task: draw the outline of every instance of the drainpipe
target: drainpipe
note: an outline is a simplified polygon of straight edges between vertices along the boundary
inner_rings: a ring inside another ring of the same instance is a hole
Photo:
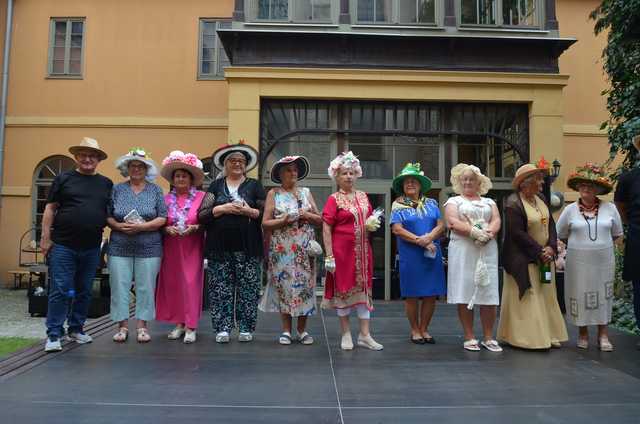
[[[2,94],[0,108],[0,211],[2,204],[2,194],[1,192],[3,184],[4,166],[4,161],[5,131],[7,107],[8,91],[9,67],[13,17],[13,10],[14,0],[8,0],[7,3],[6,30],[5,36],[3,60],[2,79]]]

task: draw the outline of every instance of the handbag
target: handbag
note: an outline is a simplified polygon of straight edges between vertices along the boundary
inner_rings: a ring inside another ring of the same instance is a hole
[[[318,257],[322,255],[323,254],[323,250],[320,244],[316,241],[312,239],[308,242],[306,249],[307,253],[310,257]]]

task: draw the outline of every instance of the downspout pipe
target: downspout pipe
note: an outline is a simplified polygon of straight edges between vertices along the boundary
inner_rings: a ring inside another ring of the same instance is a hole
[[[1,191],[3,186],[4,166],[5,136],[5,131],[7,108],[8,90],[9,70],[10,52],[12,43],[11,39],[12,35],[13,13],[14,0],[7,0],[6,30],[4,44],[2,76],[2,89],[0,109],[0,209],[1,211],[3,197]]]

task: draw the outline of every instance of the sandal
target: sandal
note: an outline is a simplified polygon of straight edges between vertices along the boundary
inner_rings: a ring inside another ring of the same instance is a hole
[[[117,332],[113,337],[113,341],[117,343],[125,343],[128,337],[128,328],[126,327],[120,327]]]
[[[472,339],[464,341],[463,346],[464,349],[470,351],[479,351],[481,350],[478,344],[478,340],[476,339]]]
[[[226,331],[221,331],[216,334],[215,339],[216,343],[229,343],[230,340],[230,336],[228,332]]]
[[[284,332],[279,336],[278,342],[282,345],[290,345],[292,342],[291,334],[288,332]]]
[[[150,342],[151,338],[146,328],[138,328],[137,331],[137,342],[140,343],[145,343]]]
[[[169,340],[177,340],[181,338],[185,333],[185,329],[184,327],[176,326],[167,336]]]
[[[492,352],[502,352],[503,350],[502,348],[496,340],[491,339],[491,340],[483,341],[482,340],[481,345],[488,350]]]
[[[614,350],[613,346],[607,338],[600,338],[598,344],[601,352],[610,352]]]
[[[576,345],[578,349],[588,349],[588,345],[589,345],[588,339],[578,338]]]
[[[298,339],[301,344],[306,345],[310,345],[314,343],[314,339],[313,338],[308,332],[304,331],[298,335]]]

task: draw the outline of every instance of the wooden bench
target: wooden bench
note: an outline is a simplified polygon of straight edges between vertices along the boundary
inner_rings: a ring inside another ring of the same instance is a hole
[[[23,285],[23,280],[25,276],[28,279],[24,282],[29,282],[31,279],[31,272],[27,270],[12,270],[8,271],[9,276],[9,280],[13,279],[13,289],[20,289]]]

